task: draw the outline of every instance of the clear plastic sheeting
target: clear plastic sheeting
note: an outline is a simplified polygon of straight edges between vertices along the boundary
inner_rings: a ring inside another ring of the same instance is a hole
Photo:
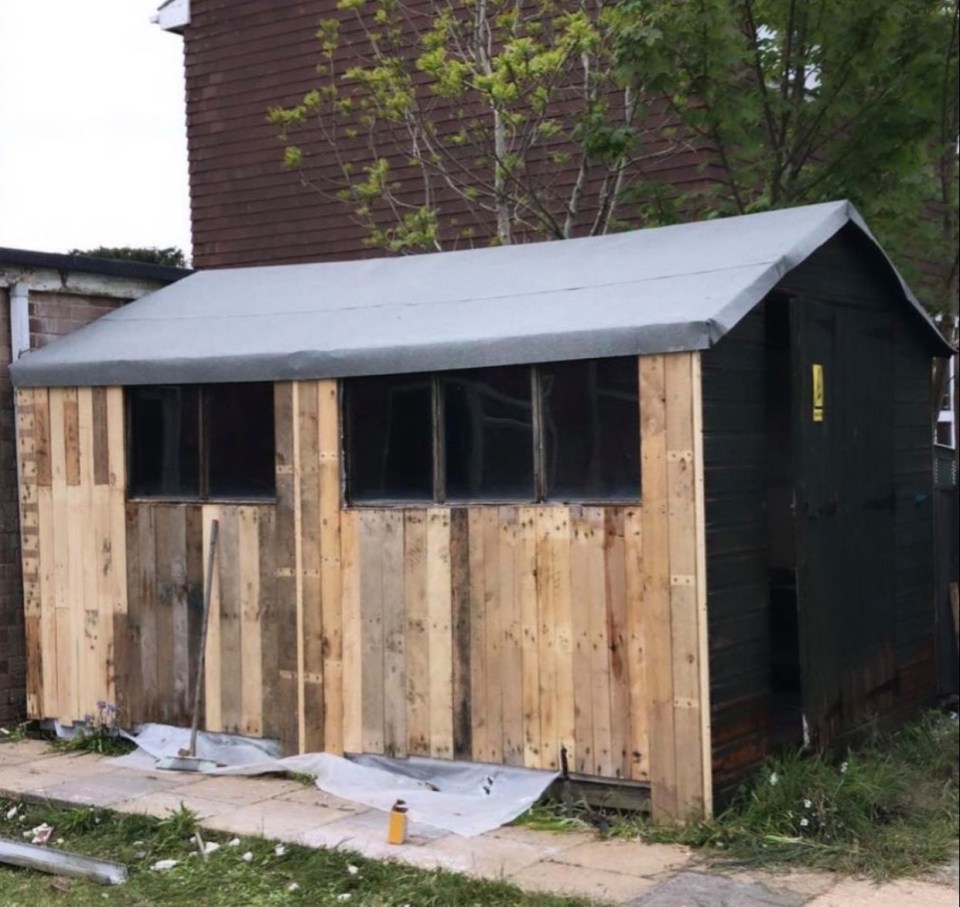
[[[399,799],[405,801],[411,821],[426,824],[464,836],[479,835],[512,821],[539,799],[558,773],[512,767],[438,760],[416,757],[401,759],[370,755],[345,758],[320,752],[281,758],[275,742],[202,732],[198,736],[196,757],[217,763],[207,774],[252,775],[275,772],[292,772],[314,776],[318,788],[334,796],[386,811]],[[159,758],[178,755],[189,746],[190,730],[148,723],[135,735],[126,735],[139,747],[135,752],[109,761],[114,765],[153,771]]]

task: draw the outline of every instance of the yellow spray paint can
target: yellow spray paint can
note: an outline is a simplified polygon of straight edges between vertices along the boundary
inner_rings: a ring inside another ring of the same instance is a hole
[[[389,815],[387,842],[390,844],[399,845],[404,843],[406,838],[407,820],[407,806],[403,800],[398,800],[391,809]]]

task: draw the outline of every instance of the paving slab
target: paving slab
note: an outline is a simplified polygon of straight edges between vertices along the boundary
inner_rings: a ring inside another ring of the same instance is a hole
[[[343,813],[360,813],[368,811],[370,807],[353,801],[345,800],[327,793],[314,786],[299,785],[297,790],[278,794],[275,799],[313,806],[318,806],[337,810]]]
[[[957,907],[957,890],[949,885],[917,881],[898,881],[879,886],[872,881],[852,879],[841,880],[828,892],[817,897],[808,903],[808,907],[889,907]]]
[[[660,883],[646,894],[629,902],[628,907],[800,907],[807,902],[809,896],[793,891],[772,889],[755,883],[741,881],[727,877],[691,872],[682,872]]]
[[[50,752],[49,744],[44,741],[26,739],[19,741],[0,743],[0,765],[11,765],[27,763],[42,758]]]
[[[112,809],[122,813],[149,815],[163,818],[182,808],[190,809],[201,821],[240,809],[239,805],[233,802],[225,802],[192,796],[181,790],[176,788],[167,791],[139,796],[112,805]]]
[[[827,872],[805,871],[739,870],[729,871],[716,869],[714,871],[741,882],[761,885],[774,890],[783,889],[792,891],[812,897],[824,894],[835,886],[841,877],[834,873]]]
[[[96,806],[111,807],[115,804],[129,800],[133,798],[166,791],[171,787],[171,782],[151,775],[137,774],[130,775],[111,772],[107,774],[68,777],[59,784],[48,788],[45,795],[50,798],[79,806]]]
[[[582,867],[549,861],[542,861],[509,876],[509,881],[528,891],[555,893],[588,898],[596,902],[616,904],[634,903],[639,896],[653,889],[658,884],[653,880],[597,868],[586,873]]]
[[[578,866],[591,871],[596,869],[617,872],[638,877],[657,877],[669,872],[678,870],[690,862],[692,854],[685,848],[671,845],[646,843],[616,839],[584,842],[563,851],[562,856],[558,858],[561,862]]]
[[[4,766],[0,776],[0,791],[16,796],[22,796],[47,797],[50,788],[58,786],[68,779],[67,775],[44,771],[38,768],[36,763],[22,765]]]
[[[190,795],[223,802],[233,802],[243,805],[291,793],[305,786],[300,783],[279,778],[232,775],[209,775],[194,773],[160,772],[162,776],[177,779],[177,783],[183,785]]]
[[[256,836],[298,843],[305,832],[342,819],[344,814],[336,810],[268,799],[245,806],[236,806],[223,810],[219,814],[203,820],[202,824],[206,828],[238,836]]]
[[[104,770],[101,757],[95,754],[83,752],[77,753],[66,753],[50,751],[48,746],[48,752],[36,758],[32,763],[38,770],[71,776],[75,775],[82,776],[93,774],[103,774]],[[113,769],[110,771],[126,771],[119,769]]]

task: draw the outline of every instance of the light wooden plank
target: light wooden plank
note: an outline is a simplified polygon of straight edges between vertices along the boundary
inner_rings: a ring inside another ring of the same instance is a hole
[[[265,508],[253,506],[240,506],[238,510],[238,557],[241,655],[242,675],[239,679],[241,686],[241,709],[240,732],[252,736],[262,736],[263,683],[262,663],[259,554],[260,536],[260,513]]]
[[[301,427],[300,415],[302,386],[300,382],[293,382],[290,389],[290,404],[292,416],[292,451],[294,563],[295,629],[297,712],[297,753],[305,753],[307,744],[306,683],[305,673],[306,667],[303,568],[303,542],[302,529],[303,521]]]
[[[242,695],[243,687],[241,590],[244,567],[241,562],[242,552],[240,546],[239,515],[240,508],[236,505],[220,504],[219,509],[220,522],[217,559],[219,599],[220,672],[221,678],[220,693],[221,722],[223,730],[229,733],[239,733],[242,726]]]
[[[613,679],[611,647],[615,644],[614,628],[610,626],[611,596],[616,594],[615,585],[611,585],[604,510],[600,508],[585,508],[584,518],[589,531],[588,559],[589,618],[591,698],[593,717],[593,773],[606,777],[616,777],[613,725],[630,720],[626,713],[613,710],[611,690]]]
[[[407,755],[407,708],[405,666],[405,633],[406,625],[404,609],[404,520],[402,511],[392,510],[384,513],[382,525],[382,589],[381,594],[382,612],[383,664],[383,750],[386,755],[402,757]]]
[[[359,753],[363,750],[362,691],[362,662],[361,649],[362,619],[360,603],[360,566],[359,515],[357,511],[347,510],[342,513],[340,531],[342,579],[341,595],[342,599],[343,690],[343,746],[346,753]]]
[[[405,679],[407,746],[410,754],[424,756],[430,753],[429,644],[428,628],[426,527],[427,513],[426,509],[406,509],[404,513],[404,548],[403,585],[406,617],[405,624]]]
[[[541,740],[539,768],[556,770],[560,768],[559,737],[559,721],[557,711],[558,679],[558,666],[556,632],[558,607],[555,576],[557,571],[556,554],[556,535],[560,530],[558,517],[560,508],[538,507],[536,524],[537,566],[539,693]]]
[[[640,410],[641,414],[641,463],[643,496],[642,525],[644,548],[640,582],[646,633],[646,681],[649,716],[648,730],[650,743],[649,770],[651,789],[651,810],[655,820],[674,820],[677,814],[676,761],[674,728],[668,527],[666,388],[663,356],[643,356],[639,361]]]
[[[384,511],[364,510],[360,514],[359,528],[360,629],[362,727],[361,750],[366,753],[382,753],[384,745],[384,700],[383,571]]]
[[[573,625],[570,583],[570,523],[569,508],[556,508],[556,529],[552,541],[554,552],[553,564],[554,570],[552,578],[556,619],[556,649],[557,667],[556,710],[558,745],[565,750],[570,765],[575,764],[576,757],[574,676],[573,659]]]
[[[222,683],[223,679],[221,653],[221,592],[220,583],[222,551],[218,537],[218,548],[210,593],[204,678],[204,704],[205,726],[208,731],[220,732],[224,730],[222,710]],[[220,507],[216,505],[204,505],[202,509],[204,565],[209,564],[212,521],[220,519]]]
[[[703,790],[697,588],[690,581],[697,572],[697,528],[694,477],[693,387],[692,356],[688,354],[673,354],[665,358],[666,402],[668,521],[671,628],[671,653],[675,718],[677,819],[699,818],[703,813]]]
[[[430,753],[434,758],[449,759],[453,757],[453,716],[452,611],[450,549],[450,511],[445,508],[433,508],[429,511],[427,524],[427,597],[429,627],[430,735]]]
[[[521,605],[517,597],[518,587],[516,576],[518,565],[517,539],[518,535],[518,507],[500,507],[499,512],[499,600],[501,655],[500,682],[502,693],[502,761],[509,765],[524,765],[524,751],[522,675],[522,642]]]
[[[630,684],[630,778],[639,781],[649,781],[648,697],[647,693],[645,651],[645,604],[643,598],[643,518],[641,507],[627,507],[624,514],[625,532],[625,582],[627,642],[627,661]]]
[[[81,593],[78,605],[82,610],[84,636],[81,642],[81,708],[86,712],[94,713],[97,703],[108,700],[108,655],[111,647],[112,625],[112,611],[104,607],[105,603],[101,598],[101,553],[103,542],[109,531],[109,513],[100,497],[95,492],[93,390],[85,387],[77,389],[77,425],[79,476],[79,491],[75,493],[79,508],[76,518],[83,529],[81,534],[83,549],[73,549],[74,553],[81,550]]]
[[[603,751],[596,747],[603,740],[603,734],[598,741],[594,732],[594,699],[606,697],[605,712],[609,714],[609,672],[607,668],[602,550],[602,523],[600,534],[590,520],[594,508],[570,507],[571,533],[570,563],[573,642],[573,671],[577,681],[574,688],[575,715],[576,757],[570,768],[584,774],[605,774],[600,768],[604,759],[609,763],[609,729]],[[596,581],[597,553],[599,553],[599,586]],[[600,625],[599,640],[596,632]],[[604,721],[600,713],[597,720]]]
[[[692,411],[694,488],[696,529],[696,582],[699,688],[703,817],[708,819],[713,813],[712,747],[711,722],[709,655],[709,630],[707,604],[707,566],[706,549],[705,478],[702,397],[702,358],[699,352],[691,353],[692,387]]]
[[[340,523],[340,432],[337,382],[332,380],[318,381],[319,465],[320,488],[321,593],[323,640],[324,714],[324,747],[327,752],[343,753],[343,692],[342,688],[343,666],[342,643]]]
[[[541,762],[539,622],[537,587],[537,509],[530,507],[520,507],[518,511],[515,562],[515,598],[520,608],[521,634],[522,711],[523,715],[524,755],[524,766],[538,768]]]

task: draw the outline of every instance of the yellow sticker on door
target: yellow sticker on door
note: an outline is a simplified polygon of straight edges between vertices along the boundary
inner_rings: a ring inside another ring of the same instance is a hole
[[[824,384],[823,365],[819,363],[812,363],[812,421],[817,422],[822,422],[824,418]]]

